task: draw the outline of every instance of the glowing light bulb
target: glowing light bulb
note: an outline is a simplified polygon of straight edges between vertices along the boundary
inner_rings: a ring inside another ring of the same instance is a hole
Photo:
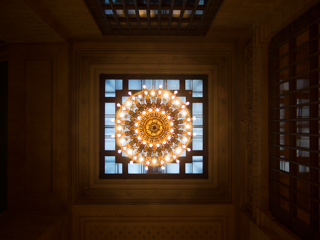
[[[168,142],[165,141],[163,141],[162,144],[164,145]]]
[[[147,95],[148,95],[148,91],[144,91],[144,94]]]
[[[133,161],[130,161],[130,165],[134,164],[133,163]]]
[[[150,108],[147,110],[150,112],[152,112],[152,109]]]
[[[137,134],[139,133],[137,132],[139,132],[136,128],[134,132]]]
[[[141,136],[139,136],[136,138],[140,141],[141,140]]]
[[[160,144],[156,144],[157,149],[159,146],[160,148]]]
[[[134,96],[130,99],[135,100],[136,98]]]
[[[132,155],[133,151],[132,149],[128,149],[128,154],[131,155]]]
[[[134,125],[137,127],[139,124],[136,122]]]
[[[128,147],[123,147],[123,150],[126,150],[127,148]]]
[[[129,90],[128,95],[132,95],[131,90],[130,92]]]
[[[118,141],[122,144],[125,142],[125,139],[122,138]]]
[[[122,105],[119,103],[117,103],[117,107],[120,107]]]
[[[163,170],[165,170],[165,167],[163,166],[160,168]]]
[[[158,94],[161,95],[162,91],[160,90],[159,89]]]
[[[123,129],[121,128],[123,127],[119,126],[118,125],[117,130],[121,131]]]
[[[187,121],[190,122],[192,120],[189,118],[187,118]]]
[[[137,160],[137,156],[134,156],[133,159],[136,160]]]
[[[119,133],[118,132],[117,137],[121,137],[121,134]]]
[[[154,159],[151,161],[155,164],[157,161],[158,160]]]
[[[177,94],[179,92],[176,90],[175,89],[174,94]]]
[[[169,155],[168,157],[167,155],[165,158],[166,161],[169,161],[170,159]]]
[[[143,85],[143,89],[146,89],[146,85]]]
[[[129,107],[132,105],[131,101],[129,101],[125,104]]]
[[[150,161],[147,161],[146,164],[149,165],[150,163]]]
[[[189,135],[193,134],[191,132],[187,132],[187,135],[191,136]]]
[[[176,159],[176,155],[171,156],[174,158],[172,159]]]
[[[180,148],[176,148],[175,151],[178,155],[181,151],[181,149]]]
[[[186,147],[186,145],[181,146],[185,149]]]
[[[173,95],[170,97],[173,99],[175,99],[175,96]]]
[[[174,131],[174,129],[170,129],[170,132],[173,133]]]
[[[187,151],[190,152],[192,150],[189,148],[187,148]]]
[[[190,103],[188,102],[186,102],[187,107]]]
[[[159,87],[161,90],[163,86],[161,85],[159,85]]]
[[[168,136],[167,139],[170,140],[171,140],[171,136]]]
[[[167,117],[170,121],[171,117],[169,114]]]
[[[146,141],[143,141],[142,144],[146,145]]]
[[[121,120],[117,120],[117,123],[121,123]]]
[[[142,157],[140,157],[139,160],[141,162],[143,162],[144,158]]]
[[[125,111],[126,109],[127,108],[123,106],[122,109],[123,110]]]
[[[180,160],[176,160],[176,163],[180,163]]]
[[[146,111],[143,111],[142,114],[145,115],[146,113]]]
[[[168,93],[164,93],[164,98],[168,98],[169,94],[168,96]]]
[[[122,151],[123,150],[118,150],[119,155]]]
[[[179,101],[177,100],[176,99],[174,103],[176,106],[179,105]]]
[[[155,94],[154,90],[153,92],[152,90],[151,95],[154,96]]]
[[[149,146],[150,148],[153,147],[153,144],[150,143]]]
[[[115,122],[115,119],[111,119],[111,122]],[[120,121],[119,119],[118,121]]]
[[[183,139],[184,142],[187,142],[188,140],[185,136]]]
[[[164,162],[162,159],[160,162],[161,165],[165,163]]]
[[[186,116],[187,112],[185,111],[181,113],[183,114],[181,115]]]
[[[156,108],[156,112],[159,112],[161,110],[158,108]]]
[[[124,113],[122,111],[119,115],[119,117],[123,118],[124,117]]]
[[[183,105],[181,107],[182,109],[186,109],[184,108],[187,106]]]
[[[172,122],[170,122],[170,125],[173,126],[175,124]]]
[[[138,116],[137,119],[140,120],[141,120],[141,116]]]
[[[186,129],[189,129],[190,127],[190,125],[188,123],[186,126]]]
[[[148,171],[148,167],[146,165],[145,170]]]
[[[115,138],[115,135],[111,135],[111,138]],[[121,135],[121,134],[120,133],[120,135]]]
[[[163,110],[160,112],[164,115],[166,112]]]
[[[138,98],[141,99],[142,97],[141,93],[140,95],[139,93]]]

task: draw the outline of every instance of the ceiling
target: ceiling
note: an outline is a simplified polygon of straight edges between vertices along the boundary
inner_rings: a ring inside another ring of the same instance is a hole
[[[128,37],[109,35],[103,35],[84,0],[1,0],[0,5],[0,39],[8,43],[17,43],[64,42],[69,40],[82,41],[91,41],[128,40]],[[279,1],[275,0],[224,0],[221,6],[213,20],[205,36],[195,37],[198,38],[203,38],[221,40],[234,41],[247,34],[253,25],[270,13],[277,5]],[[174,40],[177,38],[181,39],[181,36],[176,37],[172,36],[161,36],[166,41]],[[143,39],[158,39],[160,37],[150,36],[144,36]],[[130,40],[142,39],[142,36],[130,36]],[[192,41],[194,37],[184,36],[185,40]]]

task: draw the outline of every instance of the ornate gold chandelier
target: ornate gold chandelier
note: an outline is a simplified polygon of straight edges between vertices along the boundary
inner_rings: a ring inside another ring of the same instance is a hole
[[[120,108],[117,112],[115,121],[116,139],[120,148],[118,151],[119,155],[123,152],[131,159],[130,164],[137,163],[144,164],[147,171],[150,166],[156,167],[161,166],[161,169],[165,169],[164,164],[175,162],[180,163],[178,158],[185,150],[192,151],[188,146],[190,144],[192,135],[192,119],[187,108],[190,102],[183,103],[176,95],[178,91],[171,92],[167,90],[163,90],[161,84],[158,89],[147,89],[144,85],[143,88],[145,89],[133,95],[129,92],[129,97],[121,106],[120,102],[116,105]]]

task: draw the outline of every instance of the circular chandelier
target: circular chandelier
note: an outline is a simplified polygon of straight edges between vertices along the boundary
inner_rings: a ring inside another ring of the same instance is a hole
[[[192,135],[192,119],[187,108],[189,102],[183,103],[176,95],[178,91],[171,92],[167,90],[163,90],[161,84],[158,89],[146,89],[146,86],[143,86],[144,90],[132,95],[129,91],[129,97],[122,105],[118,103],[119,110],[117,112],[115,122],[115,130],[117,143],[120,148],[118,151],[119,155],[123,152],[131,159],[130,164],[139,163],[145,165],[147,171],[149,166],[156,167],[160,167],[163,171],[165,164],[174,162],[179,163],[178,157],[186,150],[191,151],[188,145],[190,144]]]

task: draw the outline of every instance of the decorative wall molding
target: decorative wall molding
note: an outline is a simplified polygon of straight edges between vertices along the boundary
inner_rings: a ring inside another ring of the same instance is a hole
[[[232,136],[231,108],[232,100],[231,89],[232,85],[231,72],[231,52],[180,52],[150,51],[135,51],[95,50],[74,49],[74,55],[73,102],[73,120],[74,127],[73,142],[74,152],[73,156],[74,164],[74,174],[75,188],[73,201],[77,204],[86,203],[106,204],[145,203],[209,203],[232,202],[232,154],[231,150]],[[169,71],[179,73],[194,71],[198,73],[209,74],[209,125],[209,131],[212,136],[209,140],[209,179],[157,181],[153,180],[121,180],[99,179],[98,174],[99,151],[97,147],[98,131],[98,92],[97,84],[99,80],[97,76],[101,73],[129,73],[133,71],[143,73]]]
[[[80,230],[81,228],[80,239],[82,240],[101,239],[125,240],[123,239],[131,240],[135,239],[140,240],[140,239],[169,240],[195,240],[193,239],[202,240],[222,240],[227,239],[227,217],[169,217],[115,217],[111,218],[105,217],[80,217]]]
[[[248,44],[245,49],[245,63],[246,98],[246,102],[245,109],[243,113],[241,123],[241,127],[240,132],[244,135],[245,139],[246,151],[246,197],[245,202],[246,208],[249,212],[252,218],[256,220],[256,210],[258,199],[257,195],[258,177],[259,174],[258,169],[259,162],[258,149],[258,123],[258,85],[257,52],[256,33],[257,32],[253,31],[251,40]]]

